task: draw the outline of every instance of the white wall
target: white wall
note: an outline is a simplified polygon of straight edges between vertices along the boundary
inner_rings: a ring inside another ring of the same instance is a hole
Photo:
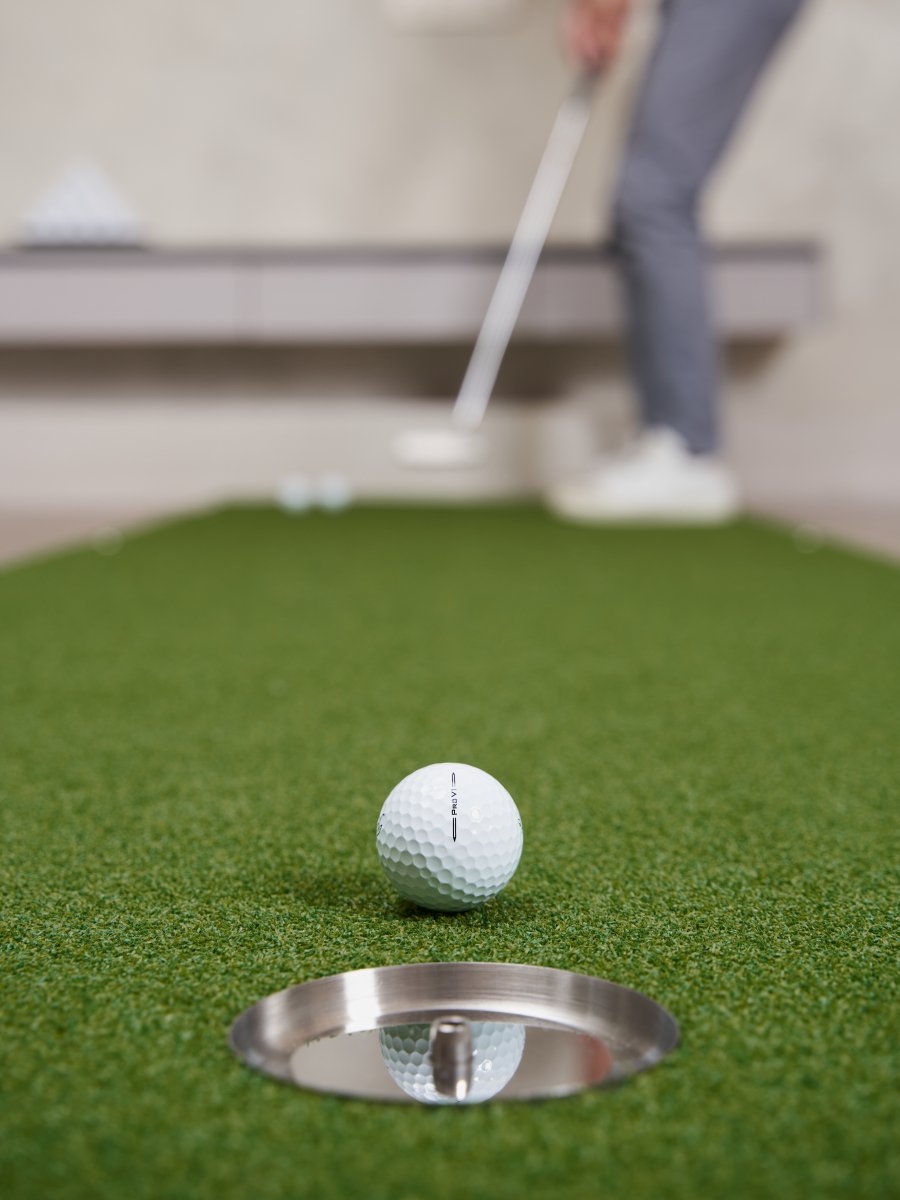
[[[900,111],[900,5],[894,0],[812,0],[788,46],[771,71],[709,197],[710,234],[739,237],[804,231],[820,240],[828,255],[828,311],[819,328],[792,342],[761,371],[732,378],[729,412],[732,451],[753,491],[761,497],[812,498],[900,503],[900,126],[893,115]]]
[[[505,238],[567,74],[557,47],[557,3],[527,4],[523,20],[509,32],[440,36],[399,33],[385,20],[379,0],[191,0],[81,0],[74,6],[52,0],[5,0],[8,33],[0,43],[0,146],[4,161],[14,165],[0,199],[0,232],[14,233],[18,216],[34,194],[70,159],[88,154],[110,172],[162,242],[359,242],[495,240]],[[581,186],[574,189],[562,228],[575,237],[597,228],[596,166],[587,157]]]

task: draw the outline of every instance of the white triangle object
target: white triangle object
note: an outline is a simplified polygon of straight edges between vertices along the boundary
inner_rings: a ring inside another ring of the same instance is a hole
[[[85,163],[70,167],[57,182],[38,198],[24,218],[23,242],[28,245],[133,245],[141,241],[141,229],[137,218],[100,170],[91,164]]]

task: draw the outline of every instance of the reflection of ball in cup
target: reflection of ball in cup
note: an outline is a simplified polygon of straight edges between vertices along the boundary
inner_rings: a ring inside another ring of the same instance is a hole
[[[388,1072],[397,1084],[407,1095],[425,1104],[473,1104],[485,1101],[498,1094],[512,1078],[519,1066],[524,1052],[526,1033],[524,1025],[507,1022],[473,1021],[470,1025],[473,1048],[471,1087],[463,1100],[441,1094],[435,1084],[430,1053],[430,1023],[410,1024],[384,1028],[380,1032],[381,1051]]]

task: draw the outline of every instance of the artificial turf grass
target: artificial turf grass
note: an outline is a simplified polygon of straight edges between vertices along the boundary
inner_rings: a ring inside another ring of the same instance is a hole
[[[0,1184],[4,1196],[521,1196],[855,1195],[896,1195],[900,1174],[891,1125],[896,1079],[896,875],[900,574],[891,568],[752,525],[703,532],[571,530],[530,509],[354,511],[336,519],[236,510],[128,540],[119,555],[69,554],[0,577],[5,1042]],[[599,974],[651,993],[680,1018],[684,1044],[662,1067],[622,1088],[553,1104],[458,1111],[386,1108],[301,1094],[247,1071],[227,1053],[228,1022],[259,995],[314,976],[381,963],[443,959],[519,960]],[[456,757],[495,773],[514,793],[526,826],[524,859],[510,888],[482,910],[451,916],[424,915],[392,896],[373,853],[374,822],[386,791],[416,765]]]

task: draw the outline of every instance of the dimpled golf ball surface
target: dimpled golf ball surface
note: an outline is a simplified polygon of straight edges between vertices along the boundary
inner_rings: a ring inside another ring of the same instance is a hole
[[[430,1024],[411,1024],[386,1028],[379,1031],[383,1059],[392,1078],[406,1094],[425,1104],[473,1104],[485,1101],[498,1094],[514,1075],[520,1063],[524,1051],[526,1032],[524,1025],[505,1022],[473,1021],[470,1026],[473,1045],[472,1082],[466,1097],[462,1101],[441,1094],[435,1086],[430,1056]]]
[[[520,859],[523,841],[521,818],[512,797],[495,778],[476,767],[458,763],[442,763],[423,767],[402,780],[392,791],[383,805],[377,826],[376,845],[383,868],[400,895],[424,907],[445,911],[460,911],[477,906],[498,893],[512,877]]]

